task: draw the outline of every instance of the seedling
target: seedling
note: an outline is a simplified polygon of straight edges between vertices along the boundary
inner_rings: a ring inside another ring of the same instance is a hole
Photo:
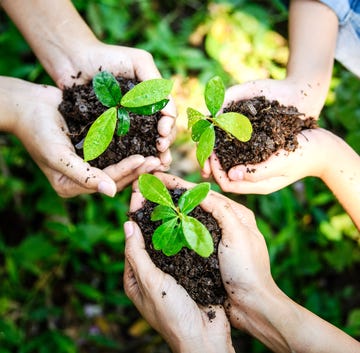
[[[210,184],[205,182],[199,184],[193,188],[184,192],[180,197],[178,201],[178,206],[175,206],[170,194],[165,185],[156,176],[149,174],[142,174],[139,178],[139,189],[143,196],[148,200],[158,204],[154,209],[151,215],[151,221],[162,221],[162,223],[155,231],[152,237],[152,241],[155,249],[160,250],[167,256],[171,256],[176,254],[184,247],[191,249],[203,257],[209,257],[214,250],[213,240],[207,228],[198,220],[188,215],[207,195],[210,189]]]
[[[210,156],[214,148],[215,142],[215,126],[219,127],[227,133],[230,138],[235,138],[242,142],[246,142],[251,139],[252,127],[250,120],[245,116],[239,113],[233,112],[218,114],[224,101],[225,93],[225,87],[220,77],[216,76],[207,82],[204,95],[206,105],[210,113],[210,116],[206,116],[200,112],[192,108],[187,108],[188,126],[192,133],[192,140],[198,143],[196,153],[197,160],[202,168],[204,167],[204,163]]]
[[[91,126],[85,138],[83,146],[85,161],[93,160],[103,153],[107,148],[112,140],[117,122],[118,124],[117,133],[119,137],[128,133],[130,126],[130,120],[129,111],[141,115],[150,115],[159,111],[165,107],[169,100],[166,98],[170,93],[172,86],[172,81],[164,79],[155,79],[144,81],[136,85],[123,96],[118,82],[112,74],[106,71],[102,71],[93,77],[92,83],[95,94],[99,101],[108,109],[99,116]]]

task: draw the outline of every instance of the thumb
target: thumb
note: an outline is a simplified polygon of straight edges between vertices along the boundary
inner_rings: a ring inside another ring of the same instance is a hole
[[[127,260],[130,264],[138,281],[143,284],[146,284],[146,278],[150,270],[156,269],[155,265],[150,258],[145,248],[145,243],[140,229],[136,222],[130,221],[124,222],[124,230],[126,238],[125,251],[125,255]]]

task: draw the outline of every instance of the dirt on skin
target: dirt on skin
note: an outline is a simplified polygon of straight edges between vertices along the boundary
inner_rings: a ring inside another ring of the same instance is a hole
[[[251,99],[234,102],[225,109],[224,112],[238,112],[248,117],[252,123],[253,131],[251,139],[247,142],[242,142],[230,136],[222,130],[216,127],[216,138],[214,150],[222,167],[226,172],[234,166],[242,164],[256,164],[266,160],[273,154],[281,149],[291,152],[297,148],[298,144],[297,136],[302,130],[316,128],[318,126],[314,118],[303,119],[303,114],[299,112],[296,107],[280,105],[278,101],[269,101],[262,96]]]
[[[161,113],[159,112],[149,116],[138,115],[134,113],[130,113],[130,131],[124,136],[119,137],[116,133],[117,126],[112,140],[106,151],[97,158],[89,162],[90,165],[102,169],[108,166],[116,163],[129,156],[137,154],[144,156],[158,156],[158,151],[156,147],[156,142],[159,137],[157,128],[158,122],[161,117]],[[65,120],[69,129],[71,141],[75,147],[76,153],[83,159],[83,154],[82,143],[92,123],[108,108],[101,104],[95,95],[91,81],[87,84],[79,85],[74,85],[71,87],[66,87],[63,92],[63,98],[58,108]],[[123,95],[139,82],[138,81],[117,77]]]
[[[221,278],[217,253],[218,246],[221,236],[221,229],[213,216],[205,211],[198,205],[189,215],[197,219],[205,225],[213,238],[215,251],[207,258],[201,257],[193,251],[187,248],[183,248],[178,254],[169,257],[165,255],[160,251],[154,249],[152,242],[152,235],[157,227],[162,223],[160,221],[154,222],[150,220],[150,216],[156,204],[146,200],[143,207],[135,212],[129,214],[130,218],[138,224],[144,237],[146,249],[155,265],[163,271],[174,277],[180,285],[184,287],[192,299],[199,304],[206,306],[210,305],[223,304],[227,296]],[[175,189],[170,191],[175,204],[185,189]],[[211,309],[208,314],[210,321],[214,313]],[[166,292],[161,295],[166,295]]]

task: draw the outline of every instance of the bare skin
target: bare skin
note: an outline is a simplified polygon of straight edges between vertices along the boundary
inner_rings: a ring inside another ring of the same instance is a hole
[[[221,275],[228,295],[227,314],[233,327],[245,331],[258,339],[273,351],[281,353],[297,353],[317,352],[336,353],[340,352],[354,353],[360,350],[360,343],[337,328],[294,302],[278,288],[271,275],[269,256],[264,238],[258,229],[254,215],[250,210],[218,193],[211,192],[201,204],[202,208],[213,215],[222,229],[222,237],[218,250]],[[199,319],[198,312],[182,287],[177,285],[173,279],[154,266],[144,248],[144,242],[140,231],[136,224],[130,221],[125,224],[126,242],[126,256],[130,267],[125,272],[124,282],[128,294],[142,314],[167,341],[174,352],[182,352],[179,341],[185,342],[187,347],[184,352],[212,352],[211,347],[216,347],[215,352],[228,352],[230,348],[222,315],[219,329],[220,336],[215,336],[213,331],[203,326],[204,322]],[[155,173],[169,189],[179,187],[190,188],[195,185],[169,174]],[[143,200],[135,183],[131,206],[133,211],[140,207]],[[163,301],[160,294],[165,287],[172,299]],[[191,332],[197,332],[197,340],[187,339]],[[204,349],[206,341],[211,343],[209,350]],[[187,312],[190,306],[192,313]],[[180,314],[185,314],[186,320]]]
[[[160,137],[157,142],[159,158],[151,157],[133,156],[103,170],[88,169],[89,165],[76,156],[67,136],[65,135],[67,128],[56,109],[61,100],[61,91],[49,86],[46,91],[39,86],[23,86],[17,81],[11,81],[13,90],[9,93],[4,86],[10,82],[2,78],[0,84],[5,89],[1,91],[0,124],[7,131],[6,126],[10,125],[14,134],[18,135],[47,177],[59,196],[70,197],[83,193],[99,192],[112,196],[137,178],[141,173],[156,170],[167,170],[171,162],[171,156],[169,148],[175,137],[175,126],[176,110],[172,99],[162,112],[163,116],[159,121],[158,130]],[[1,5],[20,30],[49,74],[60,89],[74,84],[88,82],[98,71],[100,67],[115,74],[130,78],[136,78],[141,81],[161,77],[151,55],[147,52],[139,49],[105,44],[98,40],[80,16],[70,0],[55,0],[50,3],[45,0],[19,1],[2,0]],[[37,121],[44,131],[37,132],[38,138],[35,142],[31,133],[23,127],[31,125],[35,118],[24,112],[23,107],[18,108],[15,101],[23,98],[28,99],[32,111],[44,117],[41,123]],[[46,135],[51,124],[52,133],[56,132],[58,143],[45,148],[47,144]],[[15,110],[6,115],[2,112],[9,112],[9,108],[2,105],[9,101],[15,102],[11,107]],[[45,117],[53,121],[44,123]],[[43,97],[47,97],[50,102],[44,102]],[[46,155],[46,148],[50,149],[50,154]],[[21,124],[15,123],[21,119]]]
[[[244,193],[267,194],[278,190],[289,185],[298,180],[308,176],[314,176],[320,178],[334,194],[352,219],[356,226],[360,229],[360,215],[357,208],[360,203],[360,157],[344,140],[324,129],[319,128],[305,131],[298,135],[299,147],[293,152],[287,152],[283,150],[272,156],[266,161],[255,165],[237,166],[233,168],[227,173],[223,171],[215,155],[211,156],[210,162],[214,178],[224,191],[238,193]],[[251,169],[255,169],[255,173],[248,173]]]

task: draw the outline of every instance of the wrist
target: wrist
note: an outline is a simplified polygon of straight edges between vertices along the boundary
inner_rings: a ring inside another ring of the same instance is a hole
[[[292,307],[290,299],[275,285],[273,288],[265,288],[262,290],[253,291],[244,297],[235,304],[235,311],[231,312],[233,326],[242,330],[248,333],[276,352],[286,352],[291,351],[284,332],[290,329],[288,326],[289,318],[297,323],[296,312],[291,309]],[[296,327],[296,325],[291,327]]]

